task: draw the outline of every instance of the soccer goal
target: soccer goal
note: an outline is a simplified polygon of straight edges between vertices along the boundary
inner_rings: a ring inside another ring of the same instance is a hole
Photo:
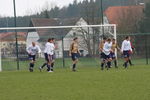
[[[79,48],[81,52],[83,57],[90,55],[96,55],[98,50],[98,47],[99,43],[103,37],[109,37],[117,39],[116,38],[116,26],[115,24],[95,25],[86,25],[86,23],[75,23],[78,25],[72,26],[44,26],[24,27],[14,27],[4,28],[0,28],[0,31],[4,31],[3,32],[2,34],[6,34],[8,35],[1,35],[1,44],[0,63],[0,72],[2,69],[7,70],[7,69],[11,70],[16,68],[16,65],[18,69],[26,69],[27,64],[22,62],[27,61],[26,47],[28,47],[32,42],[36,42],[40,47],[42,51],[42,53],[39,57],[42,59],[44,57],[43,54],[44,46],[47,41],[48,38],[55,38],[56,40],[56,51],[55,49],[56,58],[62,58],[63,67],[64,65],[65,67],[64,61],[65,63],[64,58],[67,57],[68,53],[69,53],[70,45],[74,37],[78,37],[79,39]],[[13,68],[8,68],[8,66],[13,66]],[[17,61],[17,64],[13,64],[16,63]],[[17,43],[16,41],[17,39]]]

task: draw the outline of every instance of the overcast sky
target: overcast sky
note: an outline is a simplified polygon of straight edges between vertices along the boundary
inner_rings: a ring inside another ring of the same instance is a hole
[[[69,5],[68,4],[73,2],[75,0],[16,0],[16,7],[17,11],[16,9],[17,16],[29,15],[38,11],[41,11],[42,7],[43,9],[46,4],[50,5],[54,5],[52,6],[56,5],[60,7],[65,6]],[[0,16],[13,16],[13,0],[0,0]],[[82,0],[77,0],[80,1],[84,1]]]

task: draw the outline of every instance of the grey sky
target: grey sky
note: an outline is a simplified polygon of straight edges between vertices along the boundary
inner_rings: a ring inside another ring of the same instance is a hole
[[[17,16],[29,15],[38,11],[41,11],[42,8],[45,8],[45,4],[46,6],[47,4],[51,6],[52,5],[56,5],[60,7],[65,6],[69,5],[68,4],[73,2],[75,0],[16,0],[16,6],[17,12]],[[0,16],[13,16],[13,0],[0,0]],[[80,1],[84,1],[82,0],[77,0]]]

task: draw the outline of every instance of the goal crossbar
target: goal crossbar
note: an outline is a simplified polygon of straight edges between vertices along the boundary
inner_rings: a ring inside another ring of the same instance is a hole
[[[107,27],[105,26],[109,27],[108,26],[116,27],[116,24],[106,24],[102,25],[103,24],[99,25],[80,25],[76,26],[78,25],[74,26],[48,26],[34,27],[8,27],[0,28],[0,30],[20,30],[33,29],[53,29],[66,28],[75,28],[88,27]]]

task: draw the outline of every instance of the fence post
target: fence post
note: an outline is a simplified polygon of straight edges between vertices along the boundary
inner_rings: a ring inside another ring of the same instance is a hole
[[[64,40],[62,36],[62,51],[63,63],[63,67],[65,67],[65,63],[64,50]]]

